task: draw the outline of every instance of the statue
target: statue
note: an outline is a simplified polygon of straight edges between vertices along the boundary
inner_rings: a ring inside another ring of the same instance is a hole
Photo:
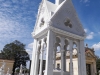
[[[5,67],[5,63],[3,59],[3,63],[1,67],[2,69],[3,71]]]
[[[6,75],[11,75],[10,72],[10,70],[9,67]]]
[[[1,67],[0,70],[0,75],[3,75],[3,71]]]
[[[57,64],[57,68],[55,69],[60,70],[62,70],[60,68],[60,64]]]
[[[4,75],[4,74],[5,62],[3,60],[3,63],[1,67],[0,68],[0,75]]]
[[[100,75],[100,69],[98,72],[99,74]]]
[[[20,66],[20,70],[19,75],[22,75],[22,70],[23,72],[22,67],[22,63]]]

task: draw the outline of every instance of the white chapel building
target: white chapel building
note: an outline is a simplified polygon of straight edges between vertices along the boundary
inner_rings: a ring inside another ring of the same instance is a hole
[[[32,56],[31,71],[30,75],[73,75],[73,48],[75,47],[77,50],[77,58],[78,66],[77,64],[78,70],[78,75],[86,75],[86,67],[85,52],[84,43],[85,35],[84,28],[83,28],[81,23],[80,22],[71,0],[55,0],[55,3],[53,3],[47,0],[42,0],[39,6],[37,18],[34,29],[32,33],[32,35],[34,39],[34,44]],[[55,64],[56,66],[56,55],[58,47],[61,54],[61,66],[60,70],[57,70]],[[69,52],[70,65],[66,64],[66,56],[68,50]],[[67,69],[66,66],[69,66],[69,71],[65,70]],[[44,62],[45,59],[45,64]]]

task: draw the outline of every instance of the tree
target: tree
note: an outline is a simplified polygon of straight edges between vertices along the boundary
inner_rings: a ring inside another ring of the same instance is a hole
[[[4,59],[13,60],[15,61],[13,67],[13,75],[15,71],[15,68],[19,68],[22,63],[23,67],[26,67],[26,63],[29,59],[30,61],[29,55],[26,51],[25,49],[25,45],[22,43],[16,40],[15,41],[9,44],[6,44],[1,52],[2,56]]]
[[[98,55],[96,61],[96,62],[97,74],[98,75],[99,75],[100,65],[100,59]]]

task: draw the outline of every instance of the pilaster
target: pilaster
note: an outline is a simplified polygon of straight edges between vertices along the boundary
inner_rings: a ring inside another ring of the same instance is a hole
[[[73,41],[71,40],[70,39],[69,44],[70,48],[69,46],[70,56],[70,75],[73,75],[73,63],[72,61],[73,57],[72,59],[73,54],[72,56],[73,50]]]
[[[81,75],[86,75],[86,62],[85,53],[84,40],[80,40],[80,46],[81,58]]]
[[[97,62],[94,62],[94,66],[95,70],[94,69],[95,73],[96,74],[97,74],[96,63]]]
[[[33,53],[32,58],[32,60],[35,60],[36,59],[35,55],[36,56],[37,44],[37,39],[34,39],[34,45],[32,55]],[[34,75],[34,71],[35,61],[32,61],[31,68],[31,73],[29,74]]]
[[[36,62],[34,68],[34,75],[38,75],[39,62],[39,58],[40,54],[41,44],[39,42],[38,47],[36,51],[36,59],[34,61]]]
[[[44,39],[42,39],[42,41],[41,52],[40,65],[39,75],[42,75],[43,71],[42,67],[43,69],[43,55],[44,43]]]
[[[92,62],[91,65],[91,75],[95,75],[94,64],[94,62]]]
[[[77,48],[78,60],[78,75],[82,75],[81,72],[82,74],[81,69],[81,55],[80,48],[80,44],[81,43],[77,42]]]
[[[46,55],[47,53],[46,58],[46,64],[45,75],[53,75],[53,55],[54,43],[53,36],[54,38],[54,33],[50,30],[48,30],[47,39],[47,51]]]
[[[53,69],[57,68],[55,67],[56,65],[56,53],[57,49],[56,48],[58,47],[54,47],[53,56]]]
[[[65,70],[66,72],[65,67],[65,63],[66,65],[65,60],[67,60],[63,58],[65,58],[64,55],[65,50],[64,49],[65,42],[64,41],[65,39],[61,37],[61,43],[60,41],[61,51],[61,75],[65,75],[63,74],[64,72]]]
[[[35,60],[36,63],[34,69],[35,67],[34,72],[35,70],[34,75],[38,75],[38,71],[39,65],[39,57],[40,53],[38,52],[37,51],[36,58],[36,62]]]

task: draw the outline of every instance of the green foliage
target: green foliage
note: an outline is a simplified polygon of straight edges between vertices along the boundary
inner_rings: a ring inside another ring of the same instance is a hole
[[[4,59],[12,60],[16,61],[14,62],[13,71],[14,72],[15,72],[15,68],[19,68],[21,64],[25,67],[26,66],[26,62],[31,59],[29,59],[29,54],[27,53],[25,49],[25,45],[22,43],[16,40],[15,41],[9,44],[6,44],[1,52],[1,54]]]
[[[16,71],[16,73],[19,73],[20,71],[19,67]]]
[[[30,72],[29,69],[25,68],[24,67],[22,73],[29,73]],[[19,67],[16,71],[16,73],[19,73],[20,71]]]
[[[97,75],[100,75],[98,73],[100,69],[100,58],[98,56],[96,62],[97,71]]]

